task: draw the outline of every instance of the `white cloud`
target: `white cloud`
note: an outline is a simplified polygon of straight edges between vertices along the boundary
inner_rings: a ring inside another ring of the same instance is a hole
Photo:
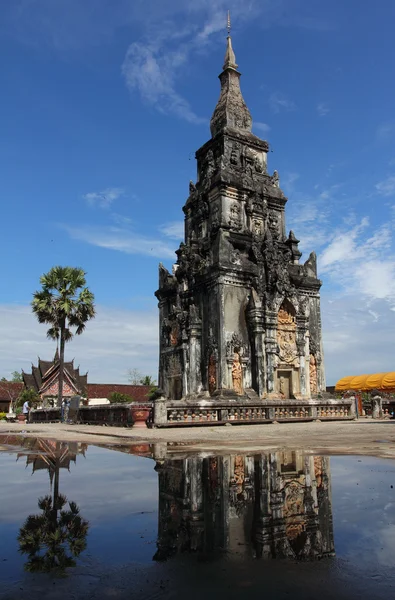
[[[382,195],[386,197],[392,196],[395,195],[395,176],[389,176],[384,180],[380,182],[375,185],[376,190]]]
[[[381,123],[383,124],[379,125],[376,131],[376,140],[379,142],[385,142],[393,138],[393,137],[395,133],[395,121],[388,121],[390,122]]]
[[[110,207],[114,201],[124,194],[124,189],[116,187],[110,187],[98,192],[90,192],[83,195],[83,197],[89,205],[93,206],[97,206],[105,209]]]
[[[175,222],[164,224],[158,229],[167,237],[177,240],[184,240],[184,221],[175,221]]]
[[[328,292],[324,284],[322,295],[322,305],[323,335],[327,385],[334,385],[338,379],[345,376],[362,373],[384,372],[393,370],[393,357],[389,350],[393,345],[393,341],[395,334],[395,315],[386,301],[382,299],[368,300],[360,294],[356,292],[338,297]]]
[[[180,68],[186,61],[190,48],[186,45],[174,51],[165,53],[162,47],[135,42],[129,46],[122,68],[122,72],[125,78],[126,84],[131,92],[137,91],[145,102],[152,106],[160,112],[176,116],[191,123],[196,124],[206,123],[206,119],[197,116],[186,99],[181,96],[175,89],[175,79]]]
[[[122,252],[129,254],[138,254],[145,255],[162,259],[175,259],[174,248],[159,239],[144,237],[125,227],[97,226],[74,227],[67,225],[60,226],[66,230],[73,239],[82,241],[92,245]]]
[[[268,101],[271,108],[274,113],[279,113],[283,111],[288,112],[296,110],[296,104],[290,99],[286,95],[279,91],[274,91],[270,96]]]
[[[150,374],[157,380],[158,342],[158,312],[156,308],[144,311],[131,311],[110,308],[98,305],[96,318],[89,322],[84,333],[80,336],[76,336],[71,343],[66,346],[66,356],[69,361],[74,357],[76,366],[80,365],[82,373],[89,371],[88,380],[92,383],[127,383],[127,370],[134,367],[145,373]],[[38,323],[28,306],[14,306],[0,305],[0,327],[2,334],[0,341],[0,351],[2,374],[6,375],[15,370],[23,369],[30,373],[32,363],[36,362],[38,356],[44,359],[52,359],[55,350],[54,343],[46,339],[47,327]]]
[[[265,123],[261,122],[253,122],[253,129],[255,129],[264,134],[268,133],[271,129],[269,125]]]
[[[316,108],[318,115],[322,117],[327,115],[330,111],[330,109],[327,104],[323,103],[319,103]]]

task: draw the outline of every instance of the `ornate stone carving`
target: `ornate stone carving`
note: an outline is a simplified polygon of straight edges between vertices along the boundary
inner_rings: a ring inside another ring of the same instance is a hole
[[[213,233],[217,232],[220,226],[220,214],[218,205],[215,205],[212,210],[211,217],[211,232]]]
[[[233,388],[237,395],[241,395],[243,392],[243,385],[242,378],[243,380],[242,366],[239,353],[235,353],[233,358],[232,369],[232,378]]]
[[[240,145],[237,141],[232,147],[230,157],[230,163],[233,165],[238,165],[239,163],[240,149]]]
[[[231,251],[230,260],[231,263],[235,265],[241,265],[241,258],[240,251],[236,249]]]
[[[280,186],[279,175],[276,169],[273,173],[272,180],[273,186],[277,188],[281,187]]]
[[[211,394],[212,396],[216,389],[217,385],[217,363],[214,354],[211,354],[209,359],[208,370],[208,385],[210,396]]]
[[[228,358],[232,358],[235,353],[239,353],[242,357],[243,356],[247,355],[247,348],[240,336],[233,332],[231,339],[227,342],[226,349]]]
[[[318,391],[317,372],[317,366],[315,357],[311,353],[310,357],[310,361],[309,365],[310,371],[310,393],[315,395]]]
[[[189,185],[189,191],[190,195],[194,194],[198,191],[197,190],[196,186],[192,180],[190,180]]]
[[[240,204],[239,204],[235,202],[230,206],[229,220],[228,222],[231,229],[236,230],[236,231],[241,229],[241,211]]]
[[[285,324],[289,324],[291,325],[295,324],[295,316],[291,314],[282,306],[281,306],[278,313],[278,323],[281,325]]]
[[[289,365],[298,366],[298,352],[296,342],[296,324],[294,315],[289,311],[285,305],[282,305],[279,310],[277,322],[278,326],[277,331],[277,339],[279,350],[279,358],[281,362]]]
[[[167,370],[169,378],[170,377],[176,377],[181,375],[182,374],[180,357],[176,354],[173,354],[168,357],[168,366]]]
[[[178,344],[179,340],[180,331],[179,328],[179,324],[175,321],[172,325],[169,335],[170,343],[171,346],[175,346]]]

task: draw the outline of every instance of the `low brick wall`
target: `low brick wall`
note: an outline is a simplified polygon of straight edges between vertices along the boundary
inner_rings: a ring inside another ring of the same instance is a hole
[[[146,402],[148,403],[118,404],[91,406],[82,406],[76,411],[69,410],[69,420],[75,423],[122,426],[133,426],[131,408],[142,408],[150,410],[150,415],[147,421],[148,426],[152,421],[152,412],[153,402]],[[30,411],[30,422],[34,423],[55,422],[59,422],[61,414],[60,408],[45,408]]]

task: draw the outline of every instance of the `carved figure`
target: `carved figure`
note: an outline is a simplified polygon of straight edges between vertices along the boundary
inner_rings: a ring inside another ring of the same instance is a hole
[[[278,313],[278,323],[281,324],[294,324],[295,322],[295,317],[287,311],[284,307],[285,306],[281,306]]]
[[[206,173],[205,173],[207,178],[211,178],[215,170],[215,165],[214,156],[212,151],[211,149],[207,152],[206,161]]]
[[[178,344],[179,338],[179,332],[180,334],[178,323],[176,322],[172,325],[169,336],[171,346],[175,346]]]
[[[189,193],[192,194],[196,192],[197,190],[196,186],[193,182],[192,179],[189,183]]]
[[[318,390],[317,375],[317,366],[315,357],[311,353],[310,358],[310,393],[312,394],[316,394]]]
[[[239,144],[234,144],[231,151],[230,160],[231,164],[236,165],[238,164],[239,160]]]
[[[233,388],[236,394],[240,395],[243,393],[242,380],[242,365],[240,359],[240,355],[235,352],[232,367],[232,376]]]
[[[254,220],[253,225],[253,230],[255,235],[260,236],[262,233],[262,224],[260,220]]]
[[[234,203],[233,205],[232,203],[230,210],[229,225],[232,229],[237,230],[241,229],[240,212],[240,205],[236,203]]]
[[[241,265],[241,260],[240,251],[236,249],[231,252],[230,261],[232,264],[237,265]]]
[[[278,172],[279,171],[275,170],[272,177],[273,186],[278,188],[280,187],[279,176]]]
[[[216,388],[216,380],[217,376],[216,372],[217,368],[215,356],[211,355],[209,359],[208,372],[208,386],[210,395],[214,395],[213,394]]]

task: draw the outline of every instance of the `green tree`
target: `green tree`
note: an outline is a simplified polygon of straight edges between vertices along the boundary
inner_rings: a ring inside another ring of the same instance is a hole
[[[145,375],[140,381],[141,385],[148,386],[154,386],[156,382],[155,381],[150,375]]]
[[[5,382],[22,383],[23,381],[23,377],[21,372],[19,371],[13,371],[11,374],[11,378],[9,379],[5,378],[7,377],[2,377],[0,380],[0,382]]]
[[[134,399],[130,396],[126,394],[118,392],[114,392],[109,395],[109,400],[111,404],[116,403],[130,403],[134,401]]]
[[[146,385],[151,386],[155,385],[155,380],[149,375],[143,375],[138,369],[134,368],[128,371],[129,380],[132,385]]]
[[[65,344],[71,340],[73,336],[83,334],[87,321],[95,317],[94,295],[86,286],[85,271],[79,268],[55,266],[47,273],[40,277],[42,289],[33,293],[32,309],[40,323],[50,324],[46,337],[60,342],[59,361],[59,378],[58,407],[62,403],[64,358]]]
[[[18,396],[16,403],[16,406],[19,407],[23,406],[24,402],[28,401],[31,408],[35,408],[41,401],[39,394],[32,388],[28,388],[22,390]]]
[[[21,372],[19,371],[13,371],[11,374],[11,381],[17,383],[15,382],[22,383],[23,381],[23,377]]]

